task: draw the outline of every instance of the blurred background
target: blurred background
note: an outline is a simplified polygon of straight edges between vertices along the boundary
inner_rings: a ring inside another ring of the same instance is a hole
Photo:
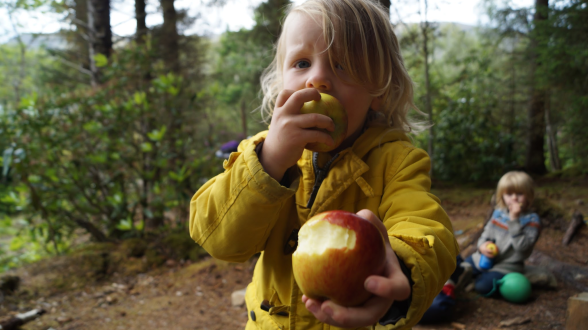
[[[223,157],[214,156],[221,147],[268,128],[258,112],[260,72],[270,63],[287,1],[186,0],[0,0],[0,272],[49,256],[66,254],[83,242],[117,242],[135,239],[170,240],[167,249],[179,260],[195,259],[201,253],[186,234],[190,198],[201,185],[222,170]],[[448,0],[380,1],[388,10],[401,44],[405,64],[416,84],[416,103],[434,126],[413,138],[416,144],[432,156],[434,188],[463,185],[492,187],[505,171],[522,168],[537,178],[565,179],[583,177],[588,171],[588,0],[452,1]]]

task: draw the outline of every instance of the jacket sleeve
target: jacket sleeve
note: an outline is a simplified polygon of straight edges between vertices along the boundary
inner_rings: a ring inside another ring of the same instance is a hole
[[[396,156],[386,179],[386,184],[379,209],[379,213],[387,229],[392,248],[399,258],[410,271],[410,279],[413,283],[409,307],[406,316],[393,324],[386,324],[384,328],[393,329],[403,329],[412,327],[420,320],[456,267],[456,258],[459,248],[453,234],[453,228],[448,216],[441,206],[439,199],[430,193],[431,180],[429,176],[430,160],[425,151],[411,147],[404,149],[401,155]]]
[[[256,145],[263,141],[263,137],[259,135],[240,144],[238,152],[233,153],[224,164],[225,172],[211,179],[196,192],[190,203],[190,216],[189,227],[191,237],[213,257],[227,261],[242,262],[247,260],[254,254],[263,250],[270,233],[278,218],[281,207],[286,200],[294,195],[295,190],[284,187],[266,173],[258,159],[255,149]]]

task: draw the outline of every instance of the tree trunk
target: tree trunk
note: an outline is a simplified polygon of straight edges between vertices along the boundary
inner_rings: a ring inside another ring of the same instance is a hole
[[[528,114],[528,122],[529,120],[526,160],[525,167],[529,173],[541,175],[546,173],[544,150],[545,136],[545,115],[546,91],[542,87],[535,84],[532,88],[531,99]],[[547,19],[548,0],[535,0],[535,11],[534,19],[535,27],[543,21]],[[537,44],[537,40],[533,38],[531,44],[532,67],[533,83],[538,72],[538,69],[541,65],[536,52]]]
[[[433,116],[431,94],[430,78],[429,67],[429,59],[428,38],[430,31],[430,24],[427,18],[428,2],[429,1],[425,0],[424,17],[424,22],[421,23],[421,30],[423,37],[423,51],[425,71],[425,83],[426,91],[425,102],[426,112],[429,117],[430,128],[429,126],[428,153],[431,160],[430,177],[433,178],[434,172],[434,140],[435,136],[433,122]]]
[[[246,105],[245,100],[242,100],[241,103],[241,122],[242,126],[243,138],[245,138],[248,136],[247,131],[247,122],[246,109]]]
[[[170,72],[178,73],[180,68],[179,57],[179,36],[177,30],[177,14],[174,5],[174,0],[159,0],[163,11],[163,20],[164,18],[162,29],[161,41],[163,52],[163,58],[166,66]]]
[[[546,126],[548,141],[550,163],[552,170],[557,171],[561,170],[561,165],[557,143],[556,134],[555,130],[551,122],[550,114],[551,108],[551,104],[549,96],[548,97],[545,109],[545,116]]]
[[[136,28],[136,35],[135,33],[137,43],[142,44],[145,42],[145,37],[147,33],[146,18],[146,4],[145,0],[135,0],[135,6]]]
[[[88,26],[92,29],[89,34],[90,38],[89,57],[90,65],[90,69],[92,73],[92,85],[95,86],[101,82],[99,69],[96,65],[94,57],[98,54],[102,54],[109,58],[111,54],[113,42],[112,41],[112,35],[110,23],[110,0],[88,0],[87,4],[88,16]]]

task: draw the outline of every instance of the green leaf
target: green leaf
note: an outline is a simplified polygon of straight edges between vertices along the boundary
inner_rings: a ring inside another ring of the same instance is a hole
[[[97,67],[104,67],[104,66],[108,65],[108,59],[104,54],[100,54],[100,53],[94,56],[95,63]]]
[[[127,218],[128,219],[123,219],[119,221],[119,222],[116,226],[116,228],[123,231],[127,231],[132,230],[133,226],[132,227],[132,222],[131,220]]]
[[[151,152],[153,148],[151,143],[147,142],[145,142],[141,144],[141,150],[144,152]]]
[[[149,139],[150,139],[155,142],[161,141],[163,138],[166,132],[166,126],[164,125],[158,130],[154,130],[148,134]]]

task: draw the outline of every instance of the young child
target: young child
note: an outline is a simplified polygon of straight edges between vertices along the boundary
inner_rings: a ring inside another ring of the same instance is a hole
[[[472,274],[475,278],[475,290],[482,294],[487,294],[493,289],[493,279],[501,279],[505,275],[512,272],[524,273],[524,262],[531,254],[540,232],[540,221],[539,216],[531,211],[531,207],[534,197],[533,179],[524,172],[512,171],[505,174],[499,181],[496,192],[497,204],[491,219],[486,225],[482,234],[477,243],[478,249],[474,254],[467,258],[466,262],[472,266]],[[479,265],[483,255],[490,259],[492,263],[488,270]],[[489,247],[492,243],[496,245],[498,254],[494,255]]]
[[[422,322],[429,323],[447,321],[451,319],[455,300],[454,289],[460,278],[466,279],[470,274],[474,279],[476,293],[487,295],[493,288],[493,281],[500,279],[510,272],[524,273],[524,262],[531,254],[540,232],[540,221],[539,216],[531,211],[531,207],[534,197],[533,179],[524,172],[512,171],[507,173],[499,180],[496,191],[497,204],[490,220],[486,225],[477,243],[478,250],[464,261],[458,256],[456,269],[423,317]],[[490,261],[485,265],[482,260],[484,255]],[[495,252],[489,247],[495,245]]]
[[[311,0],[290,8],[277,44],[275,59],[262,78],[263,100],[262,111],[272,119],[268,130],[244,141],[224,164],[225,171],[208,182],[197,191],[190,204],[190,235],[215,258],[243,263],[260,251],[252,281],[247,288],[246,301],[249,319],[245,329],[325,329],[375,327],[382,329],[404,329],[416,324],[454,269],[458,249],[450,221],[435,196],[430,193],[430,160],[424,151],[413,146],[405,133],[423,128],[408,119],[408,111],[414,108],[412,83],[403,64],[398,43],[386,12],[374,2],[367,0]],[[375,295],[362,305],[348,308],[326,301],[317,301],[303,296],[292,275],[292,254],[296,249],[298,229],[312,216],[328,210],[343,210],[354,212],[378,225],[385,234],[387,245],[387,266],[385,276],[370,276],[364,286]],[[310,142],[334,143],[324,130],[333,131],[334,123],[328,116],[299,113],[304,102],[320,99],[320,93],[330,94],[339,100],[346,110],[349,118],[347,134],[343,144],[330,153],[314,153],[304,148]]]

